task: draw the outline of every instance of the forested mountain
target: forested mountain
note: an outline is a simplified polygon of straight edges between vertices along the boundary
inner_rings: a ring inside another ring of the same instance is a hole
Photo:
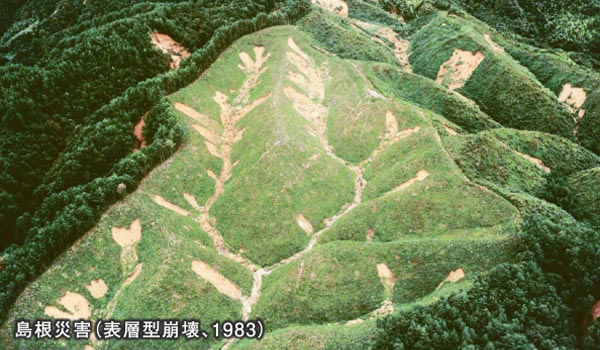
[[[0,349],[64,348],[321,349],[598,349],[600,343],[600,219],[600,5],[599,1],[341,0],[174,1],[26,0],[0,3],[0,318]],[[49,340],[14,339],[15,323],[24,319],[111,319],[199,319],[208,331],[207,340]],[[265,326],[264,339],[215,339],[213,321],[238,320],[261,320]]]

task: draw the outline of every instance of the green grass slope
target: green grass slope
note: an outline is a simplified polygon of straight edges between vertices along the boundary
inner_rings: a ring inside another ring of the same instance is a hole
[[[456,49],[472,52],[481,52],[485,58],[477,67],[467,81],[457,91],[477,102],[481,109],[498,122],[506,126],[521,129],[544,131],[572,139],[574,123],[571,115],[566,108],[559,103],[554,95],[537,81],[534,76],[508,55],[494,48],[485,38],[484,34],[490,34],[491,30],[473,20],[464,19],[457,16],[440,12],[431,19],[429,23],[412,36],[410,61],[416,72],[432,79],[436,79],[441,66],[450,59]]]
[[[341,165],[329,160],[318,139],[311,135],[306,128],[308,122],[294,110],[283,89],[288,72],[295,68],[286,60],[287,42],[291,28],[264,32],[252,41],[248,40],[231,50],[252,52],[254,46],[265,46],[270,57],[266,64],[268,68],[260,78],[261,82],[252,92],[251,100],[271,93],[269,100],[249,113],[239,124],[239,129],[245,129],[242,139],[233,146],[232,159],[238,162],[225,186],[224,192],[211,210],[217,221],[217,227],[231,246],[260,265],[270,265],[297,252],[308,243],[309,238],[296,223],[295,217],[300,214],[306,217],[316,229],[322,227],[321,218],[333,216],[343,204],[352,201],[353,182],[351,173]],[[219,115],[218,105],[211,99],[215,91],[228,91],[232,82],[222,78],[216,67],[214,78],[210,75],[185,91],[175,94],[173,98],[185,103],[210,115]],[[236,67],[239,61],[236,53],[224,56],[223,67]],[[308,38],[294,31],[297,44],[305,49]],[[319,59],[323,56],[306,48],[306,52]],[[242,81],[236,81],[232,86],[239,86]],[[200,93],[208,98],[197,99]]]
[[[466,135],[453,138],[449,141],[450,151],[469,179],[474,179],[492,182],[516,191],[521,191],[535,195],[541,195],[546,185],[546,172],[508,146],[491,135],[481,133],[474,135]]]
[[[600,228],[600,198],[598,189],[600,185],[600,167],[596,167],[575,174],[570,177],[567,182],[567,190],[571,201],[570,206],[571,213],[578,219],[588,222],[596,228]]]
[[[177,200],[181,195],[179,189],[191,190],[200,198],[206,198],[215,185],[201,176],[188,177],[184,175],[190,165],[202,167],[214,165],[202,155],[205,151],[203,142],[192,134],[190,129],[190,137],[186,146],[171,159],[151,173],[142,183],[139,190],[120,203],[114,206],[105,214],[96,228],[89,232],[72,248],[63,254],[47,272],[29,286],[15,305],[1,333],[0,342],[6,349],[19,349],[78,348],[82,346],[81,341],[11,341],[12,321],[19,318],[36,319],[47,319],[45,312],[46,305],[60,307],[59,300],[68,292],[79,293],[90,303],[92,319],[103,318],[196,318],[206,322],[217,320],[241,318],[240,303],[224,296],[210,284],[198,278],[191,269],[191,260],[203,260],[249,293],[252,286],[252,277],[250,273],[238,265],[219,255],[212,249],[210,237],[200,229],[192,217],[182,217],[154,203],[151,196],[158,193],[185,208],[185,203]],[[138,217],[141,221],[141,239],[136,248],[138,260],[124,264],[120,263],[121,249],[113,239],[111,231],[113,227],[127,228]],[[198,349],[196,344],[188,342],[120,341],[110,343],[110,347],[130,349],[175,346],[182,349]],[[102,278],[108,287],[108,294],[96,300],[86,288],[91,282]],[[124,283],[138,264],[143,264],[139,275],[129,284]],[[201,346],[210,348],[211,342]]]
[[[395,304],[409,303],[423,298],[436,291],[449,272],[461,268],[471,278],[490,269],[501,261],[510,261],[514,247],[510,240],[493,238],[481,239],[474,238],[461,240],[427,239],[416,239],[390,243],[336,242],[320,245],[302,258],[274,272],[265,278],[263,294],[257,305],[253,315],[265,321],[273,330],[288,324],[317,324],[348,321],[363,317],[380,308],[388,297]],[[389,297],[378,275],[377,264],[386,264],[393,274],[395,283]]]
[[[502,128],[485,132],[485,134],[492,135],[503,143],[524,154],[540,159],[544,165],[550,168],[553,173],[558,173],[564,176],[600,165],[600,157],[580,146],[568,140],[554,135],[538,132]]]
[[[374,85],[392,96],[409,101],[423,108],[435,112],[470,132],[476,132],[491,128],[501,127],[500,124],[480,110],[478,106],[459,94],[451,91],[429,79],[422,76],[397,70],[393,67],[380,64],[370,64],[364,68],[365,72]]]
[[[215,321],[261,318],[267,329],[263,340],[236,340],[226,345],[231,349],[369,349],[383,315],[416,313],[452,295],[461,300],[477,282],[503,263],[517,262],[524,243],[533,242],[530,255],[546,249],[535,240],[544,235],[560,240],[559,227],[580,224],[569,215],[596,225],[599,156],[573,142],[574,117],[557,99],[557,89],[566,79],[533,74],[485,37],[491,29],[476,20],[436,11],[429,1],[419,9],[430,14],[404,24],[372,2],[349,1],[349,18],[341,18],[317,7],[296,26],[277,26],[242,37],[223,52],[212,66],[193,83],[169,96],[170,111],[187,133],[183,146],[145,179],[137,190],[107,211],[96,226],[67,251],[20,296],[0,330],[0,349],[74,349],[88,345],[96,349],[176,348],[187,349],[221,349],[226,340],[179,341],[13,341],[14,321],[25,318],[199,319],[206,327]],[[451,90],[447,80],[436,83],[438,70],[456,49],[482,52],[485,58],[462,87]],[[386,42],[377,42],[380,25],[410,37],[410,66],[402,65]],[[565,181],[570,213],[541,200],[556,177]],[[81,309],[74,313],[65,297],[75,297]],[[107,288],[102,294],[88,286],[104,283]],[[375,24],[358,29],[355,18]]]
[[[505,40],[507,51],[534,74],[549,89],[559,97],[566,84],[583,89],[586,93],[585,100],[580,109],[585,110],[583,117],[577,116],[577,137],[580,144],[596,153],[600,154],[600,119],[600,74],[596,71],[582,67],[571,60],[565,53],[539,49],[522,43]]]

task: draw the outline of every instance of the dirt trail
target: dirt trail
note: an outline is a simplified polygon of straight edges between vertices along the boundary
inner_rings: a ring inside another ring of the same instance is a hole
[[[458,135],[458,131],[457,133],[455,130],[444,124],[444,128],[446,131],[450,136],[454,136]]]
[[[176,205],[171,203],[162,197],[158,195],[154,195],[152,198],[156,204],[157,204],[165,208],[175,212],[183,216],[188,216],[190,213],[186,210]]]
[[[99,279],[97,280],[92,280],[89,285],[86,285],[86,288],[95,299],[98,299],[103,297],[108,291],[108,287],[103,279]]]
[[[170,69],[178,69],[182,60],[190,56],[190,53],[182,46],[174,40],[168,35],[159,33],[154,31],[151,36],[153,44],[165,54],[170,57]]]
[[[486,57],[480,51],[473,52],[455,49],[450,59],[443,63],[439,70],[437,77],[436,82],[440,84],[447,84],[449,90],[455,90],[464,86],[475,70]]]
[[[518,151],[514,150],[515,153],[535,165],[542,170],[547,173],[551,173],[551,168],[547,167],[543,162],[543,161],[539,159],[526,154],[524,154]]]
[[[422,181],[426,179],[430,174],[425,170],[420,170],[415,177],[409,180],[393,189],[390,193],[394,193],[400,191],[401,191],[411,186],[417,182],[418,181]]]
[[[221,293],[227,296],[232,299],[236,300],[240,300],[242,296],[242,292],[239,286],[238,286],[220,273],[207,264],[201,261],[194,260],[192,263],[192,269],[196,274],[210,283]]]
[[[412,73],[412,68],[410,64],[408,59],[409,53],[408,54],[409,47],[409,43],[408,41],[398,37],[396,33],[390,28],[386,27],[381,27],[375,34],[384,38],[388,40],[393,43],[394,47],[393,52],[394,54],[405,70]]]
[[[204,204],[200,205],[192,194],[184,193],[184,198],[199,214],[197,221],[202,229],[213,239],[213,245],[219,254],[243,266],[253,274],[254,281],[252,290],[249,296],[244,296],[239,287],[208,265],[200,261],[192,261],[192,268],[194,272],[212,284],[222,293],[236,300],[241,300],[243,318],[247,319],[251,313],[252,307],[259,298],[264,271],[251,261],[238,254],[231,252],[225,243],[223,237],[216,227],[216,219],[210,216],[210,210],[214,204],[224,192],[225,183],[232,176],[232,172],[235,165],[231,157],[233,145],[242,139],[245,129],[238,129],[236,124],[255,108],[267,101],[271,97],[271,93],[249,102],[251,90],[260,82],[260,76],[269,68],[265,65],[271,54],[265,54],[265,48],[258,46],[253,49],[255,59],[245,52],[240,52],[238,56],[241,62],[237,67],[247,75],[232,103],[228,102],[229,96],[219,91],[215,92],[213,99],[220,107],[220,113],[221,127],[210,118],[183,104],[176,103],[175,108],[199,123],[192,126],[205,140],[205,144],[212,155],[221,159],[223,163],[219,175],[207,169],[207,173],[215,182],[215,191]],[[189,213],[163,200],[158,196],[154,196],[154,201],[186,217]],[[228,341],[225,346],[232,343]]]
[[[348,17],[348,6],[344,1],[340,0],[311,0],[311,3],[320,5],[330,11],[343,17]]]
[[[198,112],[193,108],[182,103],[176,102],[174,105],[175,109],[179,111],[189,117],[211,130],[218,130],[219,126],[217,122],[210,118]]]
[[[115,295],[108,304],[106,310],[106,318],[110,318],[114,312],[117,302],[125,288],[129,285],[139,276],[141,272],[143,267],[143,263],[138,263],[133,269],[120,287],[115,294]]]
[[[504,53],[505,51],[503,47],[495,43],[492,39],[490,35],[490,34],[485,33],[487,34],[484,34],[484,38],[492,48],[495,52]]]

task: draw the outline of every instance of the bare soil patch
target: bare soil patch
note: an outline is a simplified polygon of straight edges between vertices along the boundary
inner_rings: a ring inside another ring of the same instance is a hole
[[[390,292],[393,288],[395,281],[394,275],[393,274],[386,264],[380,263],[381,264],[377,264],[377,272],[381,282],[387,291]]]
[[[390,192],[395,192],[403,190],[411,186],[418,181],[422,181],[426,179],[430,174],[425,170],[420,170],[415,177],[398,186]]]
[[[176,102],[174,105],[175,109],[205,126],[206,127],[212,130],[217,130],[218,126],[217,122],[206,116],[198,112],[193,108],[182,103]]]
[[[135,245],[140,241],[141,237],[141,221],[139,218],[134,220],[131,224],[129,228],[112,227],[112,234],[113,240],[123,248],[129,246]]]
[[[450,272],[449,273],[445,279],[441,282],[440,283],[436,289],[436,290],[442,287],[444,283],[448,282],[453,283],[457,282],[465,277],[465,274],[464,269],[460,268]]]
[[[386,130],[383,139],[375,150],[371,154],[368,158],[361,163],[361,167],[362,166],[367,163],[372,161],[376,158],[388,147],[396,142],[413,134],[418,132],[420,129],[420,125],[413,128],[400,131],[398,131],[398,128],[396,116],[392,111],[388,110],[386,113]]]
[[[348,326],[350,326],[360,324],[364,322],[364,320],[359,318],[360,319],[358,319],[347,321],[345,325]]]
[[[446,131],[450,136],[455,136],[459,134],[453,129],[446,125],[444,125],[444,128]]]
[[[598,301],[594,306],[592,309],[592,317],[593,321],[596,321],[599,317],[600,319],[600,301]]]
[[[134,151],[136,151],[147,146],[147,142],[143,136],[143,128],[145,125],[145,118],[147,115],[146,113],[145,115],[141,117],[139,122],[134,127],[134,134],[136,138],[136,144],[134,148]]]
[[[136,247],[137,243],[141,240],[142,231],[141,230],[141,220],[136,218],[131,224],[129,228],[112,227],[112,237],[115,242],[122,248],[121,255],[121,261],[123,265],[127,265],[129,261],[130,262],[134,262],[138,260],[136,251]]]
[[[320,5],[327,9],[328,10],[339,15],[343,17],[348,17],[348,7],[346,3],[344,1],[340,0],[311,0],[311,3]]]
[[[371,23],[362,21],[357,19],[352,19],[352,22],[358,26],[359,27],[365,30],[371,29],[377,27],[377,26]]]
[[[298,224],[307,235],[312,235],[314,231],[313,227],[309,220],[306,219],[302,214],[298,214],[295,218]]]
[[[367,231],[366,237],[367,241],[373,241],[374,235],[375,235],[375,231],[371,228],[370,227]]]
[[[587,92],[582,88],[572,86],[570,83],[566,83],[563,87],[563,89],[558,98],[558,101],[562,103],[573,113],[577,113],[579,118],[583,118],[585,114],[585,110],[581,108],[585,102],[587,98]]]
[[[192,263],[192,270],[199,276],[210,283],[221,293],[233,299],[238,300],[242,297],[242,293],[240,288],[236,284],[232,282],[224,276],[207,264],[201,261],[194,260]]]
[[[203,137],[209,142],[213,144],[219,144],[221,141],[221,137],[211,130],[202,126],[198,124],[193,124],[192,127]]]
[[[514,152],[518,155],[524,158],[535,165],[542,170],[547,173],[551,173],[551,168],[547,167],[543,162],[543,161],[539,159],[526,154],[524,154],[515,150]]]
[[[108,287],[103,279],[99,279],[97,280],[92,280],[89,285],[86,285],[86,288],[95,299],[98,299],[103,297],[108,291]]]
[[[490,34],[485,33],[484,36],[485,39],[495,52],[505,53],[503,52],[505,52],[504,48],[493,41],[490,35]]]
[[[445,282],[449,282],[453,283],[457,282],[463,278],[465,277],[465,273],[463,269],[461,268],[458,269],[453,271],[452,271],[449,273],[445,280]]]
[[[154,31],[151,36],[153,44],[165,54],[170,57],[170,68],[175,69],[179,68],[180,62],[187,57],[191,56],[190,55],[186,48],[185,48],[174,40],[168,35],[159,33]]]
[[[47,306],[45,309],[45,314],[56,319],[66,319],[70,320],[87,319],[91,316],[91,308],[89,302],[80,294],[68,291],[59,301],[59,303],[68,311],[66,312],[54,306]]]
[[[394,136],[398,133],[398,127],[396,114],[395,116],[392,111],[388,110],[386,112],[386,133],[385,138],[390,138]]]
[[[438,83],[447,85],[449,90],[454,90],[463,87],[475,70],[486,57],[480,52],[473,52],[455,49],[450,59],[443,63],[439,70],[436,81]]]
[[[189,212],[182,208],[176,205],[169,202],[162,197],[158,195],[155,195],[151,198],[155,201],[154,202],[161,206],[177,213],[183,216],[188,216]]]
[[[189,204],[195,209],[199,211],[202,211],[203,209],[197,202],[195,197],[192,195],[188,193],[184,193],[184,197]]]
[[[122,287],[124,287],[130,284],[138,277],[141,272],[143,267],[143,263],[138,263],[140,264],[137,264],[131,273],[124,282]]]
[[[379,29],[375,34],[380,36],[388,40],[393,43],[394,47],[393,52],[396,57],[406,71],[412,72],[412,68],[410,65],[408,58],[409,43],[408,41],[398,37],[396,33],[392,29],[387,27],[382,27],[384,28]]]

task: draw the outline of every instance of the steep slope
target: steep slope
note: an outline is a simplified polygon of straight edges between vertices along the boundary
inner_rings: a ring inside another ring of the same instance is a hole
[[[380,95],[364,76],[359,65],[311,49],[311,39],[293,27],[278,27],[245,37],[232,46],[199,81],[169,97],[190,135],[186,146],[145,180],[138,191],[107,212],[100,224],[57,261],[53,268],[32,284],[17,303],[7,325],[19,317],[79,317],[58,312],[68,296],[76,296],[87,310],[85,316],[123,318],[200,318],[205,325],[217,320],[261,317],[271,330],[295,323],[317,323],[344,322],[389,312],[393,305],[416,301],[434,291],[449,272],[462,267],[470,279],[501,261],[511,260],[510,228],[499,233],[498,226],[513,226],[517,212],[505,201],[465,180],[445,152],[430,121],[431,115],[404,102]],[[466,204],[498,211],[489,220],[471,217],[466,207],[464,222],[448,226],[446,234],[439,230],[452,210],[444,200],[444,187],[464,192]],[[362,242],[338,242],[332,239],[350,223],[360,219],[375,204],[383,210],[373,217],[402,224],[352,225]],[[394,203],[430,212],[416,221],[388,215],[400,209]],[[137,342],[115,341],[110,347],[138,347]],[[357,84],[346,91],[339,91],[339,79]],[[7,343],[9,328],[4,328],[3,339],[8,348],[21,345]],[[35,342],[26,346],[47,347],[45,342]],[[98,284],[104,292],[89,292]],[[182,348],[198,346],[181,341]],[[403,238],[403,232],[412,233],[412,238]],[[404,259],[393,258],[402,250]]]
[[[581,108],[595,109],[578,98],[580,79],[567,93],[557,92],[554,80],[545,76],[513,44],[468,15],[436,10],[428,1],[421,2],[411,24],[368,1],[319,1],[298,24],[277,26],[244,36],[229,46],[193,83],[169,95],[161,110],[179,122],[186,135],[182,147],[144,178],[138,189],[105,212],[98,224],[65,252],[20,295],[0,329],[0,347],[8,349],[130,349],[149,348],[218,349],[386,349],[398,344],[411,348],[478,347],[480,339],[499,329],[498,342],[489,346],[556,348],[556,344],[572,344],[590,303],[600,298],[594,287],[599,277],[591,268],[598,253],[589,240],[596,239],[597,193],[599,156],[575,143]],[[198,319],[211,337],[206,340],[13,340],[14,322],[21,319]],[[146,38],[165,54],[163,64],[188,77],[200,50],[187,49],[171,37],[155,31]],[[214,339],[209,325],[216,321],[262,319],[267,329],[263,340]],[[128,133],[136,148],[142,147],[155,113],[138,113]],[[564,183],[565,198],[553,198]],[[160,141],[164,147],[173,147],[173,140]]]

